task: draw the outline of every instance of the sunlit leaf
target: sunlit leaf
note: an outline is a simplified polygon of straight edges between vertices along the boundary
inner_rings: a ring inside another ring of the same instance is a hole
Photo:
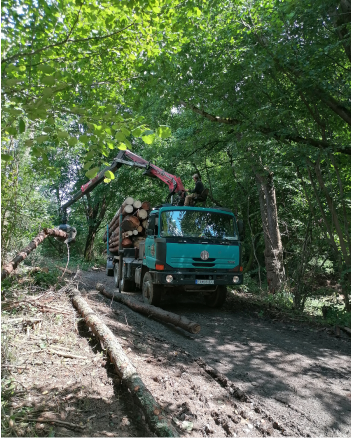
[[[91,169],[87,172],[86,172],[85,176],[90,179],[94,178],[97,174],[99,171],[99,167],[95,167]]]
[[[108,170],[104,173],[104,175],[105,177],[111,180],[113,180],[115,177],[114,173]]]

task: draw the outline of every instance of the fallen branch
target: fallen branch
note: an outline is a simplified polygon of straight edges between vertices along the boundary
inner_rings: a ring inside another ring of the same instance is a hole
[[[85,429],[86,426],[82,426],[77,424],[67,422],[59,420],[53,419],[45,420],[47,419],[39,419],[27,417],[26,420],[28,421],[32,421],[42,423],[54,423],[59,424],[66,427],[76,429]]]
[[[74,275],[75,273],[75,272],[68,269],[65,270],[65,268],[63,268],[57,265],[54,266],[63,272],[66,273],[70,275]]]
[[[96,315],[79,293],[78,289],[71,286],[72,302],[93,332],[103,343],[109,355],[111,361],[115,366],[117,371],[125,385],[127,386],[136,402],[141,408],[145,416],[145,418],[151,430],[155,432],[157,436],[162,436],[173,437],[178,435],[174,427],[169,424],[161,407],[155,400],[138,374],[135,368],[112,332]]]
[[[72,354],[60,351],[56,351],[56,350],[49,349],[48,351],[53,354],[57,354],[56,355],[68,358],[77,359],[87,359],[87,357],[83,356],[74,355]]]
[[[340,329],[341,329],[349,335],[351,336],[351,329],[347,327],[340,327]]]
[[[183,329],[191,333],[196,334],[200,332],[201,328],[200,324],[190,320],[187,318],[164,310],[154,306],[139,302],[129,297],[124,296],[120,293],[115,293],[107,291],[102,284],[97,284],[96,287],[97,290],[107,297],[126,305],[132,309],[138,312],[158,319],[163,322],[170,323]]]
[[[67,234],[61,230],[51,229],[44,228],[30,243],[30,244],[14,257],[12,261],[4,266],[2,270],[1,276],[1,280],[5,279],[8,276],[13,272],[24,259],[44,241],[46,237],[51,236],[56,237],[60,239],[67,239]]]

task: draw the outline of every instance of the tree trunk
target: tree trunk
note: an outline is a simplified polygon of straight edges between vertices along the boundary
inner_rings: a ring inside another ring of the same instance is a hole
[[[283,249],[278,221],[278,214],[277,209],[275,189],[273,181],[273,173],[268,173],[264,176],[257,172],[255,172],[256,181],[258,186],[260,207],[264,235],[265,247],[265,261],[269,291],[273,293],[277,292],[282,287],[285,277],[283,258]]]
[[[165,414],[160,406],[153,397],[151,393],[147,388],[137,372],[135,368],[112,332],[93,311],[82,297],[77,289],[72,288],[71,289],[73,304],[84,318],[86,323],[93,332],[103,343],[109,356],[111,361],[115,366],[116,370],[121,377],[123,382],[127,387],[136,403],[140,406],[145,416],[146,421],[151,429],[157,436],[170,437],[178,436],[177,432],[172,425],[168,424]]]
[[[152,316],[159,320],[166,323],[170,323],[183,329],[191,333],[196,334],[200,332],[201,326],[197,323],[188,319],[188,318],[163,310],[158,307],[137,301],[131,298],[119,293],[114,293],[106,290],[103,284],[97,284],[96,289],[106,296],[126,305],[135,311],[144,314],[148,316]]]
[[[67,239],[67,234],[61,230],[51,229],[44,228],[30,243],[30,244],[14,257],[11,262],[5,265],[2,270],[1,277],[2,280],[6,278],[10,273],[14,271],[23,260],[45,240],[46,237],[51,236],[56,237],[62,240]]]
[[[93,256],[93,252],[94,242],[96,235],[98,229],[101,223],[104,218],[107,208],[107,204],[105,195],[102,199],[101,202],[97,202],[93,207],[91,199],[89,192],[86,196],[88,204],[86,210],[86,216],[88,224],[88,234],[86,240],[84,252],[84,256],[85,260],[92,260]]]

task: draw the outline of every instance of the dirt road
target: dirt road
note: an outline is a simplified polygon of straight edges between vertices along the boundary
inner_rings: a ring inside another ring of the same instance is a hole
[[[168,414],[187,436],[255,436],[259,435],[316,436],[351,436],[351,341],[345,338],[337,338],[320,331],[303,326],[275,322],[236,310],[232,299],[220,310],[210,309],[198,303],[185,302],[165,305],[166,309],[185,316],[201,324],[201,332],[197,335],[190,335],[182,330],[153,320],[138,314],[123,305],[112,303],[94,290],[97,282],[105,284],[106,288],[113,290],[113,279],[101,272],[84,274],[87,301],[114,332],[125,348],[146,384]],[[229,381],[214,378],[216,371],[223,374]],[[140,294],[131,294],[137,299],[141,299]]]

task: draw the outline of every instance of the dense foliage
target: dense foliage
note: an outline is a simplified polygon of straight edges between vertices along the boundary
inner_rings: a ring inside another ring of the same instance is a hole
[[[342,292],[346,309],[350,310],[349,295],[351,280],[351,243],[349,225],[351,221],[351,149],[350,144],[351,4],[350,0],[282,1],[151,1],[69,2],[36,3],[20,0],[3,2],[3,62],[2,171],[3,177],[2,256],[6,258],[45,223],[59,223],[59,205],[114,157],[117,149],[131,148],[146,159],[182,178],[186,188],[191,184],[190,175],[196,170],[210,190],[210,204],[227,206],[245,220],[244,267],[248,284],[253,281],[263,288],[267,281],[269,251],[281,252],[283,263],[277,276],[280,290],[292,296],[295,307],[303,308],[308,297],[317,293]],[[165,199],[166,190],[160,183],[143,178],[140,172],[122,168],[117,175],[106,174],[106,184],[71,208],[71,220],[78,229],[78,239],[73,251],[90,259],[104,251],[100,235],[107,220],[112,216],[126,194],[155,202]],[[272,234],[264,223],[276,228],[277,243],[270,248],[269,239]],[[270,208],[277,223],[269,224]]]

